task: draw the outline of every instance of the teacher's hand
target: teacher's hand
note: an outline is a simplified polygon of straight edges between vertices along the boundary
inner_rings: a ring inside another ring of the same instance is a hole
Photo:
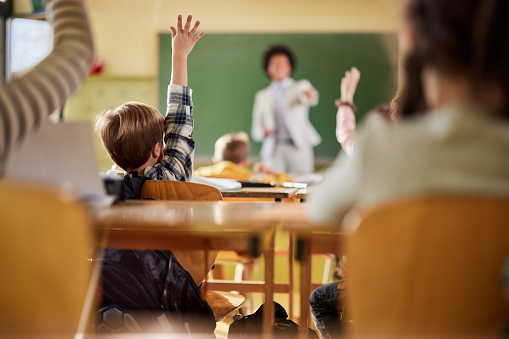
[[[311,88],[304,92],[304,94],[306,97],[309,103],[313,105],[317,103],[318,99],[318,94],[316,90],[312,87]]]

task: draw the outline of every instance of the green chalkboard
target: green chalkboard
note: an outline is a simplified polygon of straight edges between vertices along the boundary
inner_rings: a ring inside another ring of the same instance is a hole
[[[388,103],[395,93],[397,86],[397,58],[398,40],[396,34],[206,34],[197,44],[189,57],[188,65],[189,85],[193,90],[195,129],[193,136],[196,142],[196,156],[212,156],[215,139],[226,133],[236,131],[250,132],[252,111],[255,92],[269,85],[269,80],[262,70],[262,53],[272,43],[283,43],[290,47],[296,55],[297,63],[293,79],[307,79],[316,87],[320,94],[320,104],[310,110],[310,119],[322,138],[322,143],[315,148],[315,157],[334,159],[341,149],[335,137],[336,111],[334,100],[339,97],[340,80],[346,70],[354,66],[360,69],[361,77],[355,98],[359,121],[370,110],[380,104]],[[171,34],[160,34],[159,105],[162,113],[166,110],[166,92],[171,72]],[[255,156],[259,154],[260,144],[252,142],[251,155]]]

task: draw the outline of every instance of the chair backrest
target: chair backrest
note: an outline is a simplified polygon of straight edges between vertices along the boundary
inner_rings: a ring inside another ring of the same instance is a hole
[[[92,267],[87,260],[92,246],[90,222],[84,206],[71,201],[69,194],[17,183],[2,181],[0,185],[0,258],[2,262],[0,277],[0,337],[9,338],[14,336],[26,338],[44,338],[73,337],[76,332],[89,286]]]
[[[218,189],[212,186],[197,183],[176,181],[160,180],[147,180],[143,185],[140,199],[167,200],[192,200],[213,201],[222,200],[222,194]]]
[[[462,335],[500,336],[509,319],[509,300],[504,299],[500,278],[503,263],[509,254],[509,197],[430,196],[392,202],[371,210],[363,215],[349,248],[350,262],[350,293],[347,301],[355,327],[361,334],[372,333],[394,337],[400,335],[435,335],[439,336]]]
[[[188,200],[211,201],[217,201],[222,200],[222,194],[217,188],[208,185],[189,182],[172,181],[162,180],[147,180],[143,183],[140,199],[167,200]],[[207,256],[203,251],[175,250],[171,250],[179,262],[189,273],[193,278],[198,286],[206,277],[209,270],[213,265],[214,261],[217,256],[218,251],[209,251]]]

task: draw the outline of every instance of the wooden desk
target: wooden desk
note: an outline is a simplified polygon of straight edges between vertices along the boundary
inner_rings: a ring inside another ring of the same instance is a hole
[[[281,202],[283,198],[284,199],[293,199],[298,189],[294,188],[274,187],[245,187],[240,189],[232,190],[225,190],[221,191],[222,195],[225,200],[231,200],[228,198],[233,198],[238,201],[240,199],[273,199],[277,202]]]
[[[295,195],[295,198],[300,200],[300,202],[305,202],[309,193],[309,188],[303,188],[298,190]]]
[[[128,201],[128,202],[94,213],[95,225],[94,230],[96,235],[98,248],[149,249],[170,250],[174,249],[217,250],[223,249],[227,250],[248,251],[257,257],[263,250],[266,262],[265,273],[265,292],[266,300],[273,300],[274,250],[274,233],[278,220],[257,220],[255,216],[262,214],[274,207],[274,203],[262,203],[183,201]],[[272,337],[273,312],[273,303],[267,303],[268,312],[264,312],[264,337]]]
[[[309,304],[309,299],[313,286],[311,283],[311,258],[313,253],[333,253],[337,254],[345,251],[345,245],[351,235],[339,231],[339,224],[327,224],[313,223],[308,219],[307,204],[286,204],[284,205],[279,205],[258,216],[257,219],[266,221],[280,221],[280,229],[288,231],[294,237],[296,242],[295,251],[295,258],[300,261],[301,265],[300,312],[300,322],[301,328],[310,327],[311,318]],[[305,331],[301,331],[300,336],[308,335]]]

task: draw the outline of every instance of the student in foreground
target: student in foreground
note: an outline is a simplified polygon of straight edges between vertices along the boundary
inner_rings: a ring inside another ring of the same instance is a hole
[[[183,251],[116,250],[111,249],[105,251],[103,256],[101,309],[97,315],[96,328],[98,332],[110,330],[102,322],[111,314],[127,312],[136,322],[128,331],[161,332],[158,317],[165,315],[169,321],[174,332],[201,333],[213,335],[215,324],[214,316],[207,302],[201,299],[200,283],[205,277],[203,270],[203,253]],[[167,110],[165,119],[155,108],[136,102],[128,102],[97,117],[96,128],[106,149],[114,162],[133,178],[142,176],[155,180],[173,180],[186,181],[190,179],[192,173],[194,145],[191,90],[188,86],[187,71],[187,58],[196,43],[205,33],[195,34],[200,23],[198,20],[191,29],[192,16],[188,16],[186,23],[182,27],[182,18],[179,14],[176,28],[171,27],[172,37],[172,73],[168,93]],[[216,254],[208,254],[211,260],[208,264],[212,267]]]
[[[315,220],[339,222],[355,204],[369,205],[393,198],[401,198],[416,195],[443,193],[509,195],[509,137],[509,35],[501,33],[509,30],[509,2],[502,0],[462,0],[440,1],[411,0],[408,5],[406,35],[411,47],[406,59],[406,81],[400,121],[396,124],[385,124],[358,138],[351,158],[343,156],[339,158],[321,183],[313,188],[309,203],[311,217]]]
[[[256,180],[260,182],[269,183],[275,182],[276,183],[291,182],[293,178],[283,173],[276,173],[263,163],[258,163],[254,165],[254,169],[257,173],[251,171],[247,168],[250,164],[249,153],[250,148],[249,137],[244,131],[237,133],[229,133],[222,136],[216,141],[213,159],[214,165],[201,167],[194,171],[193,175],[198,176],[221,178],[230,178],[239,181],[249,181]]]
[[[53,37],[53,49],[47,57],[32,69],[19,78],[11,80],[0,88],[0,177],[4,174],[10,154],[18,148],[28,135],[35,133],[45,125],[45,121],[52,112],[62,107],[70,96],[79,86],[88,73],[94,57],[94,50],[91,31],[85,5],[83,0],[55,0],[47,2],[48,20],[52,23]]]

